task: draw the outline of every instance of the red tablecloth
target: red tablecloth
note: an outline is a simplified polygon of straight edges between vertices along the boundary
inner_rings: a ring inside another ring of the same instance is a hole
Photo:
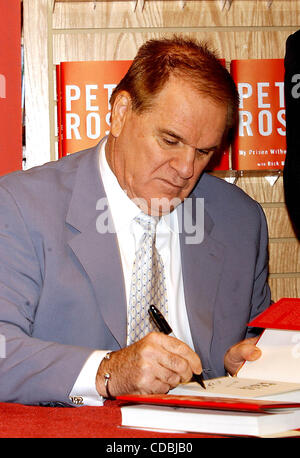
[[[121,412],[119,402],[115,401],[107,401],[103,407],[51,407],[29,406],[11,403],[0,403],[0,437],[3,438],[148,438],[187,438],[208,437],[207,435],[190,433],[186,434],[170,433],[164,433],[131,429],[121,427]]]

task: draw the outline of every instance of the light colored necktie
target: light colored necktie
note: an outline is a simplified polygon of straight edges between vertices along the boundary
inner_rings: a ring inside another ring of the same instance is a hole
[[[134,219],[143,227],[144,231],[141,243],[136,252],[133,268],[128,314],[127,343],[129,345],[139,340],[151,331],[156,330],[155,326],[149,318],[148,308],[151,304],[155,305],[167,319],[168,306],[166,286],[163,262],[155,246],[156,228],[157,221],[149,215],[141,214]]]

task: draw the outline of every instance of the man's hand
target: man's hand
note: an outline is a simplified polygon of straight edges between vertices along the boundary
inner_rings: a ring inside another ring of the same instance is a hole
[[[253,361],[258,359],[261,355],[261,350],[256,346],[257,340],[258,342],[258,337],[253,337],[248,339],[247,339],[240,342],[231,347],[226,353],[224,359],[224,364],[225,368],[231,375],[235,375],[238,370],[242,365],[246,361]]]
[[[96,378],[96,388],[100,395],[107,396],[106,389],[104,383],[104,373],[107,372],[111,374],[109,382],[109,390],[111,395],[115,396],[123,394],[139,394],[166,393],[180,383],[189,381],[192,377],[193,373],[198,374],[202,373],[202,367],[200,359],[196,353],[183,342],[173,337],[157,332],[152,332],[139,341],[119,351],[113,352],[109,360],[104,359],[99,366]]]

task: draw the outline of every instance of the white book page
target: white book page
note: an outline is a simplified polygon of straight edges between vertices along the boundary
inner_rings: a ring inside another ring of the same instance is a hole
[[[289,383],[263,380],[247,379],[236,377],[222,377],[204,381],[207,389],[203,389],[197,382],[191,382],[186,384],[182,384],[169,392],[169,394],[179,395],[202,396],[214,396],[236,398],[261,399],[277,400],[276,396],[279,394],[298,391],[298,402],[300,399],[300,384]],[[292,399],[290,399],[287,395],[286,400],[291,400],[295,400],[293,395]]]
[[[296,383],[300,383],[300,331],[266,329],[258,341],[257,346],[262,350],[262,355],[258,360],[250,362],[246,362],[239,371],[237,375],[240,378],[245,378],[262,379],[276,381]]]

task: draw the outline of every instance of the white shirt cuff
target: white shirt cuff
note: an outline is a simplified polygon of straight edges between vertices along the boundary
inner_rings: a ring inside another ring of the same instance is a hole
[[[103,406],[105,400],[106,399],[99,395],[96,389],[96,375],[100,364],[102,360],[108,351],[96,350],[89,357],[86,361],[79,374],[69,395],[70,400],[76,405],[97,406]]]

